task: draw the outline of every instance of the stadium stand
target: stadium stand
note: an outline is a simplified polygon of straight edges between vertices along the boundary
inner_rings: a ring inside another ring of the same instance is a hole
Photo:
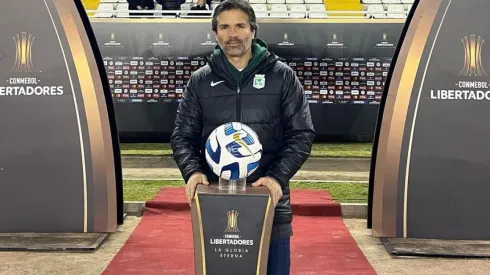
[[[414,0],[248,0],[254,9],[258,18],[332,18],[347,17],[384,18],[401,19],[406,18],[412,6]],[[92,11],[95,17],[104,18],[125,18],[130,17],[129,13],[127,0],[102,0],[96,10]],[[160,5],[153,11],[154,17],[159,18],[174,17],[186,17],[187,12],[198,0],[188,0],[180,6],[182,10],[178,11],[173,10],[169,11],[162,10]],[[219,3],[219,0],[213,0],[210,6],[212,11]],[[200,11],[202,16],[209,17],[211,12]],[[146,18],[148,11],[143,11]],[[133,12],[138,13],[138,11]]]

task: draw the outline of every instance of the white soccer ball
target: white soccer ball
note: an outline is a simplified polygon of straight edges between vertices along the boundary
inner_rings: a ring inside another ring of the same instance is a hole
[[[226,180],[234,180],[243,179],[251,175],[258,168],[262,153],[262,146],[256,133],[249,126],[236,122],[230,122],[217,127],[210,135],[207,140],[205,147],[205,156],[208,164],[214,173],[218,176]]]

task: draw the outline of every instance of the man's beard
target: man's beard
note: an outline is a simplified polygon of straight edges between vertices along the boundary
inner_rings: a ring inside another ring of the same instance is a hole
[[[243,55],[245,53],[246,49],[246,48],[243,41],[239,39],[233,39],[235,40],[230,40],[226,42],[223,48],[223,49],[228,56],[234,56],[234,57]],[[228,44],[231,42],[236,42],[236,44]]]

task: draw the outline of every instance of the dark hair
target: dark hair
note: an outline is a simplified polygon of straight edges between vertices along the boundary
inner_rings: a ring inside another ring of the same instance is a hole
[[[255,37],[257,34],[258,25],[256,21],[256,16],[254,11],[250,4],[245,0],[223,0],[214,10],[212,21],[212,29],[216,34],[217,30],[217,17],[224,11],[239,9],[243,12],[248,15],[249,23],[251,26],[252,31],[255,31]]]

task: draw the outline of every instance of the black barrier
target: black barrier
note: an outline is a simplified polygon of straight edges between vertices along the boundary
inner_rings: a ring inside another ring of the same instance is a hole
[[[372,185],[371,200],[373,234],[378,237],[397,238],[465,240],[490,240],[490,222],[486,218],[490,203],[488,196],[490,186],[487,182],[490,177],[490,148],[487,144],[490,137],[490,127],[486,121],[490,96],[490,80],[488,67],[490,63],[490,50],[484,41],[490,38],[488,11],[490,7],[490,2],[486,0],[425,0],[415,2],[415,11],[410,15],[408,28],[404,31],[402,43],[396,57],[396,63],[388,79],[380,123],[376,136],[370,185]],[[427,241],[426,247],[434,245]]]
[[[293,68],[304,87],[310,106],[317,135],[317,141],[327,140],[350,141],[372,141],[378,108],[382,95],[385,80],[404,21],[398,20],[346,19],[292,20],[260,20],[258,36],[267,42],[270,50],[280,56],[281,60]],[[145,142],[154,141],[167,142],[172,130],[176,107],[191,73],[206,64],[206,58],[214,49],[216,43],[209,19],[118,19],[93,19],[92,23],[104,60],[115,103],[121,140]]]
[[[122,174],[118,144],[117,132],[110,91],[102,61],[90,24],[80,1],[42,1],[19,0],[3,2],[0,12],[0,177],[0,232],[66,233],[115,232],[119,223],[123,222]]]

